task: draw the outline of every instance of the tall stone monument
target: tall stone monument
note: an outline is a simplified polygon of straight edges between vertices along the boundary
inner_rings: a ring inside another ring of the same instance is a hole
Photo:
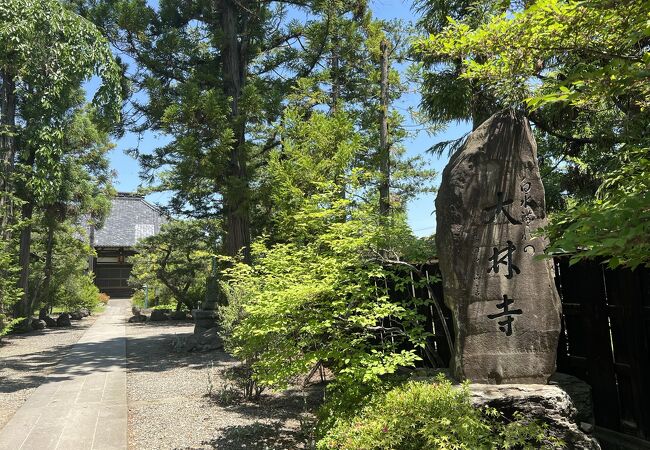
[[[561,324],[560,320],[561,304],[554,282],[554,273],[551,260],[536,258],[547,246],[546,239],[532,235],[537,229],[546,225],[545,196],[537,160],[536,144],[527,119],[510,110],[493,115],[471,134],[462,148],[454,154],[443,172],[441,185],[436,201],[437,227],[436,239],[444,285],[445,302],[454,315],[455,346],[450,367],[456,377],[479,383],[546,383],[555,370],[556,352]]]

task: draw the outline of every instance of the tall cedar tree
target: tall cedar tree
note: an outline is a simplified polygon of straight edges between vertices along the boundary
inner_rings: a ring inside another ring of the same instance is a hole
[[[162,0],[156,9],[141,1],[108,0],[101,2],[76,2],[79,10],[100,26],[118,49],[134,60],[137,70],[131,78],[138,93],[133,97],[135,131],[154,130],[170,135],[173,141],[149,154],[134,152],[140,159],[143,176],[154,184],[153,190],[172,191],[175,195],[170,205],[173,212],[194,217],[215,217],[223,219],[223,251],[230,256],[242,251],[244,259],[249,260],[251,235],[261,231],[256,223],[259,207],[265,203],[260,198],[258,169],[265,164],[268,152],[279,145],[271,126],[279,119],[286,93],[296,80],[309,74],[320,63],[331,26],[325,26],[309,41],[306,36],[319,24],[335,18],[322,12],[335,4],[337,11],[364,9],[364,2],[326,2],[202,0],[190,3],[182,0]],[[316,16],[301,23],[293,17],[307,16],[314,12]]]

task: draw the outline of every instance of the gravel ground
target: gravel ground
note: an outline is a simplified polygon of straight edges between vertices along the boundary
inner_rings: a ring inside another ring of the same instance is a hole
[[[169,321],[140,324],[127,324],[127,384],[129,411],[129,449],[296,449],[307,448],[305,432],[301,431],[300,418],[311,417],[308,411],[313,408],[319,396],[318,389],[314,387],[307,395],[294,390],[284,394],[264,394],[259,402],[247,403],[236,400],[226,407],[223,402],[207,396],[209,377],[212,381],[214,397],[219,395],[229,383],[223,378],[221,371],[238,363],[223,351],[196,353],[173,353],[170,344],[179,337],[191,335],[193,323]]]
[[[10,420],[13,415],[22,405],[34,389],[41,385],[45,378],[55,367],[58,362],[72,346],[95,321],[98,316],[94,315],[79,321],[72,321],[72,327],[66,328],[52,328],[4,337],[0,346],[0,430]]]

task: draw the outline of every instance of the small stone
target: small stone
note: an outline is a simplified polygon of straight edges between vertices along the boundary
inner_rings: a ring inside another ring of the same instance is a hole
[[[168,315],[164,310],[160,310],[154,309],[151,313],[149,321],[164,321],[169,319]]]
[[[69,314],[67,313],[61,313],[56,322],[57,323],[57,327],[69,327],[72,325],[71,322],[71,318]]]
[[[146,315],[138,314],[139,315],[135,315],[128,319],[128,322],[131,323],[139,323],[146,322],[147,318],[147,316]]]
[[[52,328],[57,327],[57,321],[51,317],[46,315],[44,316],[43,316],[41,320],[43,320],[48,328]]]
[[[83,317],[80,311],[74,311],[69,313],[70,319],[75,320],[81,320]]]
[[[34,330],[40,330],[46,328],[47,323],[43,320],[37,319],[33,319],[31,322],[31,328]]]
[[[187,314],[183,311],[174,311],[169,315],[170,319],[175,320],[186,320],[187,318]]]

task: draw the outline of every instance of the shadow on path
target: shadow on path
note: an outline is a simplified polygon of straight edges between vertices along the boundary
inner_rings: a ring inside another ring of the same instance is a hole
[[[303,437],[298,430],[282,428],[282,422],[277,421],[271,424],[262,423],[258,422],[251,425],[241,426],[232,426],[222,430],[222,435],[217,438],[207,441],[202,442],[203,445],[208,445],[215,449],[257,449],[261,450],[274,449],[294,449],[299,448],[303,442]]]

